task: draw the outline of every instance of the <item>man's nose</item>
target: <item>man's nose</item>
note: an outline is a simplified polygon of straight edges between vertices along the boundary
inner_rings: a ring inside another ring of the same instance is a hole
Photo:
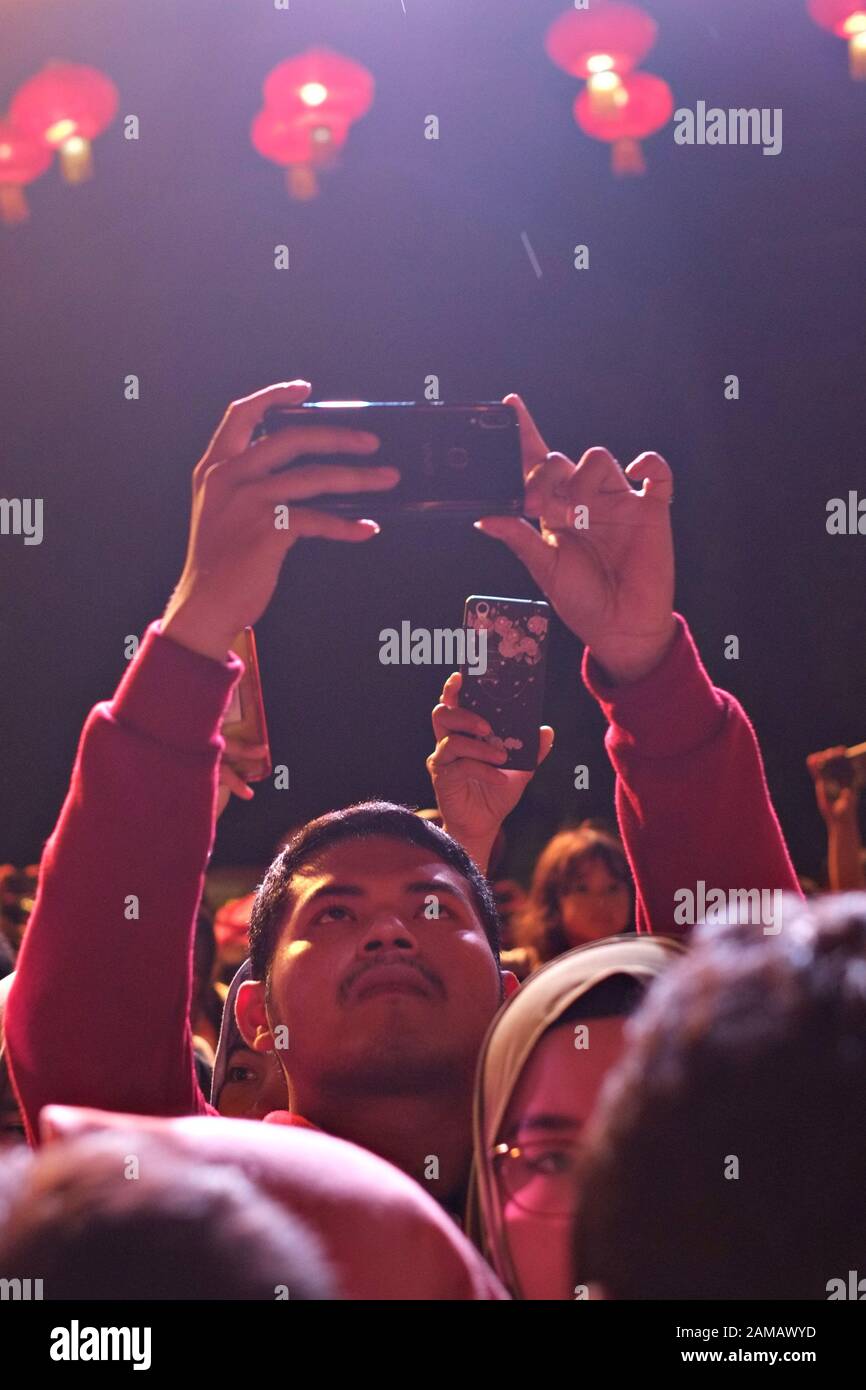
[[[366,930],[362,935],[358,947],[359,954],[366,955],[381,951],[397,950],[414,954],[417,950],[417,941],[415,935],[401,918],[392,914],[378,914],[370,922]]]

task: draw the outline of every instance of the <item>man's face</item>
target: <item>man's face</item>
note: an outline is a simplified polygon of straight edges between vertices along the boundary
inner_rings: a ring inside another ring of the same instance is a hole
[[[340,843],[326,850],[292,880],[290,904],[272,963],[268,1013],[271,1025],[285,1024],[289,1035],[285,1063],[294,1089],[407,1094],[471,1077],[483,1036],[500,1000],[500,976],[466,879],[425,848],[383,836]]]
[[[508,1105],[498,1142],[511,1145],[511,1153],[496,1159],[497,1189],[509,1252],[523,1298],[537,1300],[564,1300],[573,1297],[571,1241],[579,1194],[576,1172],[584,1129],[594,1109],[604,1081],[624,1051],[624,1018],[614,1017],[589,1020],[584,1025],[564,1023],[547,1031],[532,1051]]]

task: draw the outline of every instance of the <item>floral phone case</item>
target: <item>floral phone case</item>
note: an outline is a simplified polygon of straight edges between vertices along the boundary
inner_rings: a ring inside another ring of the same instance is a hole
[[[502,766],[507,769],[531,771],[537,766],[546,667],[547,647],[551,608],[546,602],[471,595],[465,602],[464,625],[466,635],[467,659],[462,668],[461,706],[480,714],[494,730],[488,741],[500,743],[507,750],[508,760]]]

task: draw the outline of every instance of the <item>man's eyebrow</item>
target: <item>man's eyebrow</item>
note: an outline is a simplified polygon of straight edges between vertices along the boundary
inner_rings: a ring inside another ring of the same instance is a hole
[[[437,895],[441,894],[463,901],[463,895],[453,886],[447,882],[436,880],[423,880],[409,883],[405,887],[405,891],[410,892]]]
[[[348,898],[361,898],[366,896],[366,890],[358,884],[336,882],[322,885],[313,891],[302,905],[307,908],[323,898],[343,897]],[[465,899],[458,889],[446,882],[437,880],[417,880],[405,885],[403,891],[409,893],[445,896],[465,904]]]
[[[315,890],[305,901],[304,907],[324,897],[351,897],[356,898],[365,896],[364,890],[357,884],[335,882],[323,885]]]

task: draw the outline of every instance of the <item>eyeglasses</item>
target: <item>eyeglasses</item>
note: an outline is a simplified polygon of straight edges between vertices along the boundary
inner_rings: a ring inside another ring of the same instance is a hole
[[[501,1143],[494,1146],[491,1151],[495,1171],[502,1190],[521,1210],[538,1215],[568,1215],[575,1212],[578,1198],[578,1183],[582,1154],[579,1146],[547,1137],[522,1145]]]

